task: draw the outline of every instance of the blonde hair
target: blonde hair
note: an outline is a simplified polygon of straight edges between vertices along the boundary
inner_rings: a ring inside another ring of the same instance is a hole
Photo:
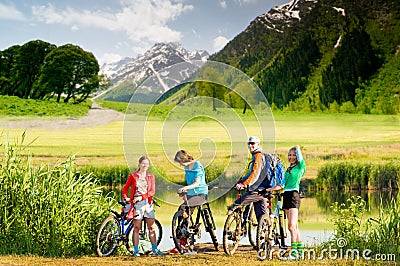
[[[294,146],[290,148],[289,147],[288,154],[292,151],[296,151],[298,149],[296,148],[298,147]]]
[[[191,154],[184,150],[179,150],[176,154],[174,160],[175,162],[180,163],[185,163],[190,162],[194,160],[193,156]]]

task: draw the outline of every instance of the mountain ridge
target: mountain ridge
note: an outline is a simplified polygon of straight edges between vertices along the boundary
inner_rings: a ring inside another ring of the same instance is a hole
[[[209,55],[207,51],[201,50],[188,51],[180,44],[176,42],[170,42],[168,43],[157,43],[143,54],[133,58],[126,57],[116,62],[105,64],[102,66],[100,71],[108,76],[112,84],[112,88],[100,96],[101,99],[123,101],[128,101],[138,85],[144,80],[157,72],[170,66],[184,62],[198,61],[206,61]]]
[[[254,79],[269,101],[281,109],[311,111],[323,111],[329,109],[336,111],[341,107],[348,112],[377,113],[400,113],[399,91],[400,85],[400,60],[398,54],[400,47],[400,5],[398,1],[381,0],[373,1],[294,0],[287,4],[275,7],[254,19],[246,29],[235,37],[220,51],[210,56],[210,60],[226,63],[241,70]]]

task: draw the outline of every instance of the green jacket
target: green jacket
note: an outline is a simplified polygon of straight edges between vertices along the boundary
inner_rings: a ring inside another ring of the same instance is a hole
[[[298,162],[289,172],[290,167],[285,173],[284,178],[284,191],[293,191],[295,190],[299,192],[300,188],[300,181],[301,179],[304,175],[306,171],[306,164],[303,157],[301,152],[300,149],[296,149],[296,154]]]

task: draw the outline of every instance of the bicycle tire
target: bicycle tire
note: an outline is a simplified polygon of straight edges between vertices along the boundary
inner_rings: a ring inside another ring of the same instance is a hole
[[[171,228],[172,232],[172,236],[175,247],[177,248],[180,253],[183,253],[187,248],[189,252],[194,250],[194,238],[193,234],[189,231],[187,219],[183,218],[182,213],[183,215],[183,210],[178,210],[174,215],[172,220],[172,224]]]
[[[257,244],[258,248],[257,255],[258,259],[262,261],[266,259],[271,255],[272,245],[272,241],[269,236],[271,228],[271,223],[270,218],[268,214],[264,214],[260,219],[257,229]]]
[[[235,207],[231,212],[227,217],[227,218],[224,225],[223,236],[223,246],[224,250],[227,255],[233,255],[236,251],[237,247],[238,249],[239,242],[242,236],[241,227],[241,208],[239,207]]]
[[[118,246],[118,242],[121,237],[120,221],[117,217],[113,216],[108,216],[110,217],[105,218],[99,228],[96,238],[96,251],[99,257],[107,257],[113,255],[116,250]]]
[[[156,237],[156,239],[157,247],[159,245],[162,239],[163,233],[163,229],[161,223],[156,219],[155,220]]]
[[[218,242],[214,229],[214,224],[212,220],[212,215],[211,210],[207,209],[203,209],[203,211],[205,218],[205,223],[206,231],[208,231],[212,240],[215,250],[218,251]]]
[[[249,241],[253,248],[253,249],[258,250],[257,237],[257,233],[258,223],[256,215],[255,216],[254,204],[252,204],[250,210],[249,209],[250,215],[249,213],[248,228],[248,235]]]
[[[286,247],[285,240],[286,237],[285,232],[284,225],[285,227],[284,220],[283,213],[283,215],[280,214],[278,218],[279,222],[279,238],[280,240],[279,245],[281,248]]]
[[[155,220],[155,226],[156,240],[157,246],[159,245],[162,239],[163,230],[160,222],[156,219]],[[141,242],[148,242],[150,243],[149,233],[147,228],[147,224],[145,224],[145,220],[143,218],[142,223],[142,227],[144,227],[144,235],[143,237],[139,237],[139,245],[141,245]],[[126,247],[129,252],[133,254],[134,249],[133,238],[134,229],[132,227],[132,229],[129,233],[128,240],[126,243]],[[148,254],[152,251],[150,249],[143,254]]]

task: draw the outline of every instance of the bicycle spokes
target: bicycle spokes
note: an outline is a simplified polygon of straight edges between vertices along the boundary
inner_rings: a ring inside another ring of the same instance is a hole
[[[241,224],[241,216],[238,212],[234,211],[229,215],[228,216],[224,226],[223,239],[223,245],[225,253],[229,255],[232,255],[236,250],[243,233],[242,231]]]

